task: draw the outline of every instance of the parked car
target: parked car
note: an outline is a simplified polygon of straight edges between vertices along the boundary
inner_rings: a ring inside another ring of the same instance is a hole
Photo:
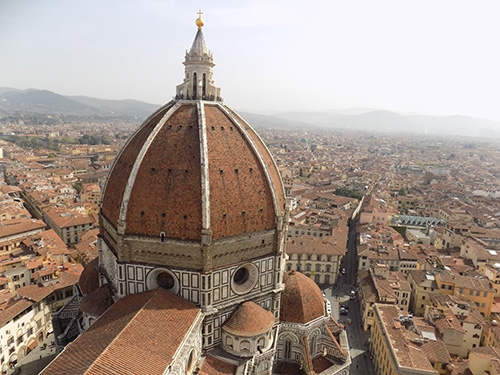
[[[343,268],[342,267],[341,272],[344,276],[346,273],[346,272],[345,268]]]
[[[356,298],[356,292],[355,290],[351,290],[350,294],[350,298],[351,300]]]
[[[349,310],[343,307],[341,307],[339,313],[340,311],[340,315],[348,315],[349,311]]]

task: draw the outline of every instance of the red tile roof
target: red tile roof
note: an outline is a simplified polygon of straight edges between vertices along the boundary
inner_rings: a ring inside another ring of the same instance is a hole
[[[36,230],[41,230],[47,226],[42,220],[32,219],[18,219],[16,220],[12,220],[0,222],[0,238],[8,237],[15,235],[20,235],[24,233]]]
[[[217,358],[211,356],[207,356],[203,362],[202,366],[199,372],[199,375],[232,375],[236,374],[237,366],[223,361]]]
[[[120,299],[110,308],[85,332],[65,348],[63,352],[47,367],[40,373],[44,375],[82,374],[91,375],[123,375],[136,374],[161,375],[172,361],[175,354],[200,311],[195,305],[168,291],[160,289],[132,295]]]

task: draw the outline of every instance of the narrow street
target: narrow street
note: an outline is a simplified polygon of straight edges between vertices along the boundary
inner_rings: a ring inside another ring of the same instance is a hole
[[[347,331],[352,361],[350,369],[350,374],[371,375],[376,375],[373,364],[369,357],[368,344],[369,333],[364,331],[363,332],[360,307],[358,296],[356,283],[357,273],[357,257],[355,223],[352,223],[349,229],[348,250],[340,268],[345,268],[345,274],[341,274],[337,285],[324,290],[327,299],[331,302],[332,310],[332,317],[345,326]],[[347,315],[340,315],[339,311],[341,305],[345,305],[349,310]],[[352,300],[350,296],[351,291],[355,291],[356,295]]]

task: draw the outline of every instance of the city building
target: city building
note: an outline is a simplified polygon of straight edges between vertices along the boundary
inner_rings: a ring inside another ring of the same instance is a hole
[[[447,348],[450,354],[466,358],[468,357],[469,350],[480,346],[480,342],[486,323],[484,319],[478,311],[474,307],[470,307],[468,301],[453,296],[442,294],[431,294],[432,305],[426,306],[425,317],[431,324],[435,326]]]
[[[393,305],[374,304],[374,325],[371,331],[371,339],[370,352],[374,361],[376,373],[380,375],[390,374],[399,375],[423,375],[441,373],[445,373],[447,364],[452,360],[438,337],[430,329],[422,330],[417,327],[411,316],[403,315],[397,307]]]
[[[434,273],[429,272],[422,270],[411,270],[408,275],[408,279],[411,289],[411,296],[409,309],[412,311],[415,316],[424,316],[426,306],[431,304],[431,294],[438,293],[438,285],[436,281]]]
[[[361,306],[361,314],[363,329],[367,331],[374,325],[373,318],[374,320],[373,306],[375,303],[396,305],[400,310],[402,314],[408,314],[409,303],[411,294],[411,288],[405,276],[399,272],[389,272],[387,264],[376,264],[373,268],[368,271],[360,269],[358,278],[359,282],[359,298]]]
[[[498,374],[500,371],[498,370],[500,359],[500,353],[498,349],[490,346],[486,346],[484,347],[471,349],[469,357],[468,369],[472,375],[480,375],[489,373],[492,374]]]
[[[288,258],[286,266],[288,271],[292,270],[296,270],[303,273],[312,279],[318,284],[333,284],[337,283],[340,272],[340,266],[342,259],[345,254],[345,234],[339,246],[334,242],[334,238],[329,237],[318,238],[307,236],[288,238],[286,246]]]

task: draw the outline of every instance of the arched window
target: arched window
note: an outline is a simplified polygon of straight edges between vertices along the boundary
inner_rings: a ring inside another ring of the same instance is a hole
[[[250,342],[247,340],[242,340],[240,346],[240,352],[249,352],[250,350]]]
[[[202,95],[206,95],[206,75],[207,74],[203,73],[202,86]]]
[[[316,345],[316,338],[314,335],[311,340],[310,347],[310,352],[312,356],[313,354],[313,357],[316,353],[316,349],[315,351]]]
[[[195,71],[193,74],[192,89],[193,87],[193,99],[196,99],[198,93],[197,90],[197,81],[198,81],[197,77],[197,73]]]
[[[291,359],[292,349],[292,344],[290,340],[286,340],[285,343],[284,358],[287,359]]]
[[[260,347],[262,349],[266,348],[265,347],[265,337],[261,337],[258,339],[257,346]]]

